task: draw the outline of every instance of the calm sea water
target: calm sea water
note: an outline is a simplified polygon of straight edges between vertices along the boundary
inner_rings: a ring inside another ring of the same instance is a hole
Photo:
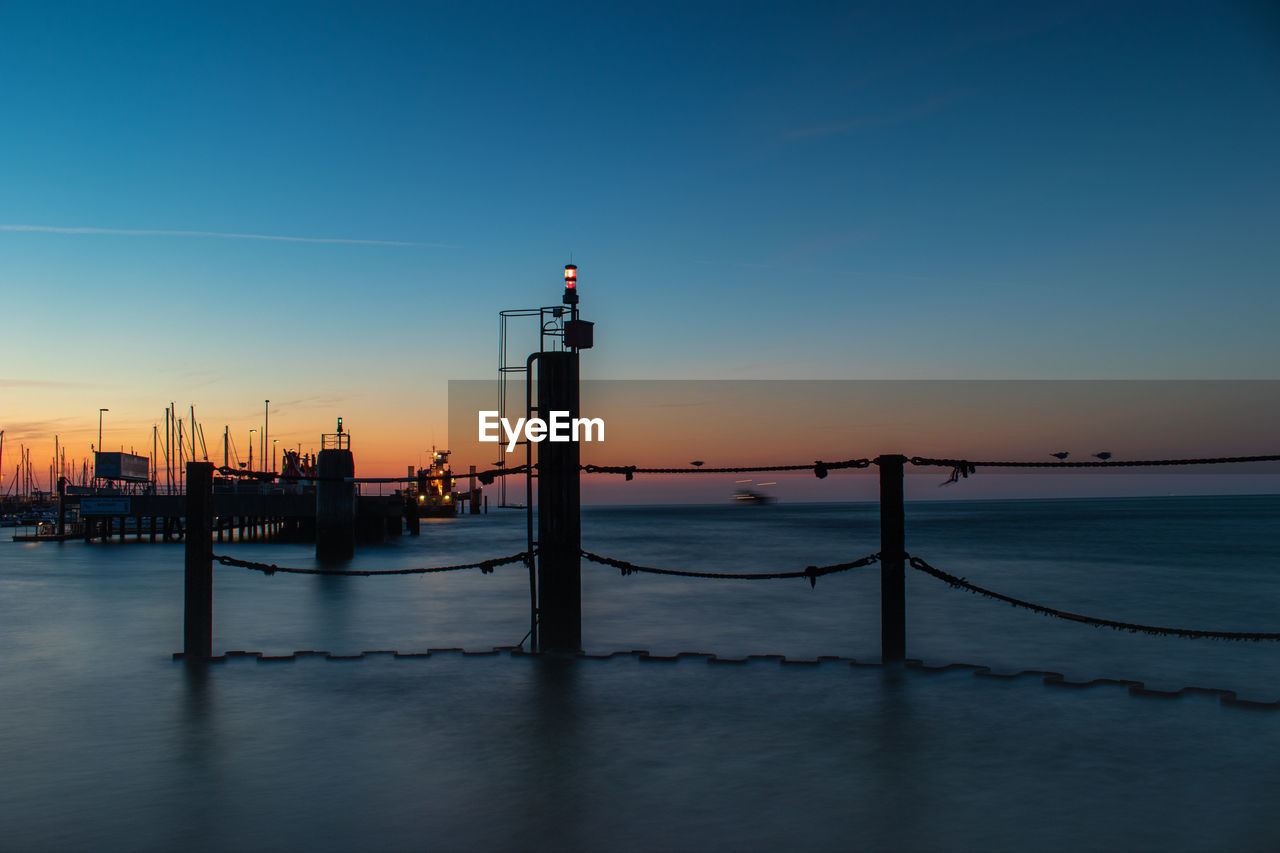
[[[238,658],[197,673],[170,659],[182,642],[182,545],[14,543],[0,540],[0,850],[468,850],[1080,849],[1275,849],[1280,843],[1280,714],[1223,706],[1210,696],[1162,700],[1130,696],[1123,687],[1061,688],[1032,677],[1006,680],[829,662],[790,666],[769,658],[729,665],[691,657],[668,663],[635,658],[559,660],[437,652],[428,657],[270,663]],[[1067,610],[1148,624],[1249,631],[1280,631],[1280,497],[923,503],[908,505],[908,549],[938,567],[999,591]],[[514,565],[494,571],[369,579],[274,575],[215,566],[215,650],[354,652],[512,646],[528,631],[528,573]],[[878,567],[806,581],[727,582],[630,575],[583,563],[584,643],[592,653],[631,650],[878,659]],[[930,664],[969,662],[1006,672],[1055,669],[1073,679],[1132,678],[1155,688],[1222,687],[1256,700],[1280,700],[1280,645],[1155,638],[1060,622],[961,592],[908,569],[908,653]],[[583,513],[586,549],[659,567],[760,571],[843,561],[878,550],[874,504],[599,509]],[[451,563],[523,550],[523,516],[514,512],[428,523],[420,536],[358,551],[353,568],[392,568]],[[284,565],[313,566],[309,546],[233,544],[215,550]]]

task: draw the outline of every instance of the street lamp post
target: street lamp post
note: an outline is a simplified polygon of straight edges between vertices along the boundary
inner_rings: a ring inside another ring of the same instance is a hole
[[[95,464],[94,468],[95,474],[95,482],[97,479],[96,468],[97,454],[101,452],[102,442],[102,425],[103,421],[102,417],[103,413],[108,412],[110,408],[99,408],[99,422],[98,443],[95,452]]]

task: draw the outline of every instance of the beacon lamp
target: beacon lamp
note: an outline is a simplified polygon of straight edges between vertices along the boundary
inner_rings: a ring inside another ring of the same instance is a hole
[[[577,267],[573,264],[567,264],[564,269],[565,287],[563,300],[564,304],[572,307],[571,318],[565,321],[563,329],[563,342],[565,347],[572,350],[587,349],[593,347],[593,323],[578,319],[576,307],[579,301],[579,295],[577,289]]]
[[[563,303],[567,305],[577,305],[579,300],[576,287],[577,283],[577,267],[573,264],[568,264],[564,266],[565,289],[563,299]]]

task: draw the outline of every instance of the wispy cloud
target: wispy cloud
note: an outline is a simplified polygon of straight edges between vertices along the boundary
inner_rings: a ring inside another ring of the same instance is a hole
[[[94,387],[91,383],[58,381],[54,380],[38,380],[10,379],[0,377],[0,388],[77,388]]]
[[[79,418],[63,417],[31,421],[11,422],[0,424],[0,428],[5,432],[5,446],[15,446],[13,442],[26,441],[42,441],[47,440],[51,443],[55,434],[68,435],[91,431],[90,428],[80,428]]]
[[[275,410],[282,413],[291,409],[309,409],[328,408],[342,404],[351,399],[351,395],[329,394],[320,394],[288,400],[284,400],[272,404]]]
[[[462,248],[458,245],[436,242],[427,242],[293,236],[187,230],[127,229],[88,227],[70,227],[18,224],[0,224],[0,231],[69,234],[219,238],[325,244],[342,244],[382,246],[442,248]]]

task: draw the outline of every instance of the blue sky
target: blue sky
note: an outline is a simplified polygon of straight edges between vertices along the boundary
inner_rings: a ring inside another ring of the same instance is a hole
[[[281,428],[311,436],[341,413],[353,427],[442,431],[446,379],[492,376],[498,309],[555,302],[569,252],[581,268],[584,316],[597,321],[597,347],[583,359],[586,374],[604,378],[1274,378],[1280,347],[1274,324],[1280,304],[1280,16],[1262,4],[1156,3],[525,3],[521,4],[319,3],[120,4],[4,2],[0,19],[0,225],[239,234],[400,243],[302,242],[207,236],[0,230],[4,419],[42,431],[96,432],[97,407],[110,405],[121,443],[141,442],[171,398],[246,433],[266,397],[281,401]]]

